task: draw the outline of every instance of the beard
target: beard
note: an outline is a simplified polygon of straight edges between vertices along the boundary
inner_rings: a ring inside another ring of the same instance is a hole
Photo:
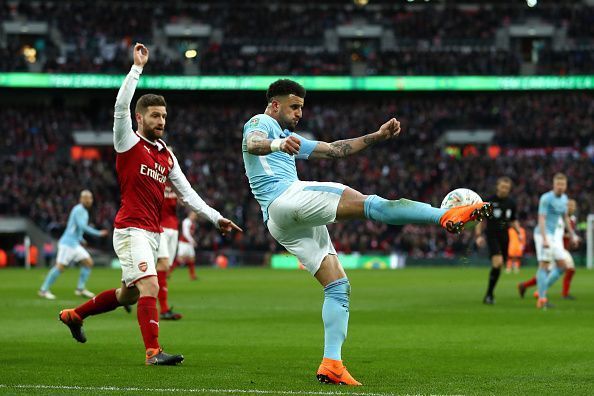
[[[152,128],[146,127],[146,123],[143,129],[143,134],[145,138],[151,141],[155,141],[163,137],[164,133],[164,130],[159,130],[155,128]]]

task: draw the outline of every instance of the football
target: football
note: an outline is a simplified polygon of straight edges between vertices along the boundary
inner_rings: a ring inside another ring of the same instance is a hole
[[[444,198],[442,202],[440,207],[445,209],[449,209],[454,207],[474,204],[482,202],[482,198],[478,194],[472,190],[464,188],[458,188],[448,193]]]

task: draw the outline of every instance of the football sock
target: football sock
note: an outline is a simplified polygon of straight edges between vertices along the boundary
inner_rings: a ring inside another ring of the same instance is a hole
[[[541,298],[546,298],[547,294],[547,279],[548,275],[547,270],[543,268],[539,268],[536,275],[538,291],[540,299]]]
[[[392,225],[415,224],[439,224],[439,220],[448,209],[435,208],[428,204],[407,199],[391,200],[387,200],[376,195],[371,195],[364,201],[364,213],[366,218]]]
[[[190,276],[192,279],[196,277],[195,268],[195,262],[193,259],[187,261],[187,264],[189,271]]]
[[[157,349],[160,347],[158,342],[159,326],[159,321],[156,303],[157,299],[155,297],[147,296],[143,296],[138,299],[137,308],[137,317],[144,343],[146,349]]]
[[[86,285],[86,283],[89,277],[91,272],[91,268],[85,266],[81,266],[80,270],[79,281],[78,279],[77,289],[81,290],[85,289]]]
[[[498,268],[492,267],[489,276],[489,283],[487,292],[487,296],[493,296],[493,292],[496,285],[500,276],[501,270],[501,268]]]
[[[109,289],[111,290],[104,291],[86,302],[75,309],[75,312],[83,319],[91,315],[95,315],[111,311],[115,309],[121,305],[117,299],[116,293],[116,289]]]
[[[158,298],[159,303],[160,307],[160,312],[163,313],[168,312],[170,308],[169,308],[167,300],[168,299],[167,278],[167,271],[157,271],[157,275],[159,287]]]
[[[61,274],[61,271],[55,266],[50,269],[50,270],[46,276],[45,280],[40,290],[43,291],[48,291],[50,288]]]
[[[526,288],[534,286],[537,284],[537,279],[536,277],[532,277],[531,279],[523,283]]]
[[[341,347],[347,335],[348,322],[349,316],[349,306],[350,284],[347,277],[332,282],[323,288],[325,296],[322,311],[322,315],[324,326],[325,337],[324,352],[324,358],[336,360],[341,360]]]
[[[560,277],[563,274],[564,270],[561,270],[556,267],[549,272],[547,279],[547,289],[551,287]]]
[[[562,296],[568,296],[569,294],[570,287],[573,276],[575,273],[575,269],[573,268],[569,268],[565,273],[565,275],[563,281],[563,285]]]

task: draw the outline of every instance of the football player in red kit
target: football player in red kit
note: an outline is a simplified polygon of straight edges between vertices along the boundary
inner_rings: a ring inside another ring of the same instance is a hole
[[[167,114],[165,98],[152,94],[143,95],[136,101],[135,118],[138,124],[138,132],[133,132],[130,114],[130,106],[133,95],[144,66],[149,59],[149,50],[143,45],[137,43],[134,48],[134,64],[122,84],[117,96],[114,115],[114,146],[117,153],[116,166],[121,194],[121,205],[114,223],[113,245],[122,267],[122,285],[118,288],[105,291],[78,307],[61,311],[58,318],[68,327],[76,340],[83,343],[87,341],[82,326],[86,317],[111,311],[122,305],[137,304],[137,316],[146,352],[145,365],[174,365],[183,361],[183,355],[173,355],[163,352],[158,341],[159,327],[159,317],[156,305],[159,288],[156,268],[157,254],[162,228],[160,222],[165,186],[168,179],[181,201],[200,215],[212,222],[223,234],[235,230],[242,231],[237,225],[206,204],[192,188],[182,171],[176,158],[161,139],[164,133]]]

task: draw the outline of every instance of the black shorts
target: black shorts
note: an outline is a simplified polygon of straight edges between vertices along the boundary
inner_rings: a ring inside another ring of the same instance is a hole
[[[502,231],[487,233],[487,243],[489,251],[489,256],[492,257],[496,255],[502,255],[504,262],[507,260],[508,256],[509,236],[507,228],[506,230]]]

